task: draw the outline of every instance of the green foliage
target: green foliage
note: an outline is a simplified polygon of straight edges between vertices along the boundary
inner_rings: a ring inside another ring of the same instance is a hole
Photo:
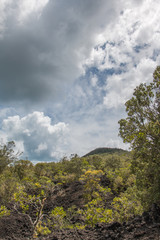
[[[109,223],[113,221],[120,221],[118,222],[128,221],[130,217],[141,213],[153,199],[158,199],[159,193],[159,178],[157,178],[159,171],[159,166],[155,170],[154,160],[151,165],[151,160],[150,155],[147,160],[140,155],[136,156],[129,152],[104,153],[100,155],[93,155],[81,158],[76,155],[72,155],[71,159],[63,158],[60,162],[54,163],[39,163],[34,166],[29,160],[23,160],[15,161],[11,158],[13,153],[11,150],[11,155],[7,155],[10,159],[1,172],[0,177],[0,218],[11,213],[7,208],[9,202],[11,202],[14,209],[18,212],[27,216],[32,224],[34,232],[33,237],[37,238],[40,236],[44,237],[48,235],[56,229],[63,232],[63,229],[72,229],[76,233],[77,229],[83,229],[87,226],[93,227],[98,223]],[[47,212],[43,213],[45,202],[48,206],[49,200],[53,201],[54,197],[64,197],[61,193],[65,193],[66,187],[74,185],[74,181],[80,181],[83,192],[80,206],[76,203],[67,209],[64,201],[63,206],[58,206],[54,205],[54,209]],[[155,177],[154,181],[158,184],[153,189],[153,181],[152,177]],[[144,181],[151,178],[151,181]],[[152,175],[152,170],[155,175]]]
[[[74,181],[75,181],[76,177],[74,173],[67,174],[66,172],[58,171],[58,173],[54,176],[54,180],[58,182],[59,183],[64,183],[62,184],[66,183],[70,183]]]
[[[17,185],[18,181],[18,179],[16,179],[16,178],[10,170],[11,169],[7,169],[2,172],[4,173],[0,175],[0,204],[6,205],[7,203],[11,201],[13,195],[16,190]]]
[[[110,190],[109,188],[104,188],[99,184],[100,180],[100,177],[104,174],[102,170],[88,170],[81,176],[80,180],[85,182],[84,189],[85,189],[85,193],[84,196],[87,201],[90,201],[96,198],[97,198],[101,197],[111,191]]]
[[[89,163],[88,159],[84,158],[80,158],[76,155],[69,160],[65,158],[64,158],[59,162],[56,164],[56,168],[55,177],[56,175],[60,175],[62,176],[67,175],[74,176],[74,180],[78,180],[85,170],[91,169],[93,167],[94,169],[94,166]]]
[[[9,216],[10,214],[10,212],[5,206],[1,205],[0,208],[0,218],[5,216]]]
[[[129,162],[126,166],[115,170],[116,171],[109,171],[107,174],[108,177],[112,183],[112,187],[114,191],[118,193],[123,192],[129,187],[134,185],[136,180],[135,175],[131,173],[131,169],[130,168],[131,166]]]
[[[14,148],[15,148],[15,144],[12,140],[11,142],[9,142],[6,144],[1,144],[0,147],[0,174],[4,171],[7,166],[15,161],[19,155],[19,153],[15,153]]]
[[[121,193],[120,196],[114,198],[112,203],[113,209],[113,216],[114,221],[122,222],[127,221],[129,221],[127,220],[135,215],[139,215],[142,214],[143,210],[143,207],[142,207],[138,191],[135,185],[134,187],[127,188],[127,191]]]
[[[26,190],[25,186],[18,184],[17,187],[17,191],[14,193],[13,198],[14,203],[15,201],[14,209],[16,209],[19,213],[19,211],[22,212],[27,215],[33,227],[33,236],[37,236],[37,231],[42,234],[49,233],[49,229],[45,226],[45,227],[41,225],[41,221],[43,217],[43,210],[44,204],[46,199],[44,190],[41,189],[41,187],[40,183],[35,183],[35,188],[38,190],[39,194],[28,194]],[[33,213],[34,211],[34,215]]]
[[[44,204],[45,198],[45,194],[44,190],[41,189],[41,185],[39,183],[35,183],[35,187],[38,191],[36,192],[39,194],[28,194],[26,190],[25,186],[18,184],[17,185],[17,190],[14,194],[13,196],[13,200],[15,201],[17,210],[18,209],[21,208],[22,212],[24,213],[28,213],[29,208],[34,208],[36,211],[36,215],[41,214],[42,214],[42,207]]]
[[[57,229],[63,231],[63,229],[71,229],[75,230],[76,233],[77,229],[84,229],[85,227],[85,225],[79,222],[77,222],[73,224],[72,221],[73,218],[79,215],[79,213],[77,211],[75,206],[73,204],[73,206],[69,208],[68,208],[65,212],[63,207],[57,207],[52,210],[49,216],[48,223],[49,228],[55,230],[53,229]]]
[[[55,172],[55,165],[57,165],[53,162],[51,163],[37,163],[34,168],[34,173],[37,178],[46,177],[50,178],[51,179],[52,179]]]
[[[52,227],[55,228],[61,229],[65,228],[65,221],[66,213],[63,208],[64,207],[57,207],[53,209],[50,214],[50,218],[51,218],[53,222],[52,223]]]
[[[33,168],[33,164],[28,160],[18,160],[20,161],[16,161],[14,164],[14,171],[16,175],[17,173],[18,178],[21,180],[26,177],[30,174],[30,175],[34,175],[32,174]]]
[[[103,207],[103,203],[100,198],[99,200],[98,198],[93,200],[84,206],[86,207],[83,210],[81,209],[77,212],[82,215],[85,223],[88,226],[94,227],[95,225],[95,224],[104,222],[107,223],[112,222],[113,220],[112,211],[111,209],[107,209]]]
[[[38,225],[37,225],[35,237],[41,236],[45,236],[50,234],[51,232],[51,230],[45,225],[47,224],[45,224],[40,221]]]
[[[97,155],[107,153],[107,154],[110,153],[112,154],[117,152],[120,153],[124,153],[125,151],[126,150],[115,148],[98,148],[94,150],[85,155],[85,157],[88,156],[92,155],[96,155],[97,153]]]
[[[142,189],[148,189],[148,199],[146,199],[144,204],[147,206],[148,201],[148,206],[153,202],[159,202],[160,196],[160,147],[159,149],[160,143],[160,66],[158,66],[155,71],[153,75],[153,82],[149,84],[140,84],[134,91],[132,98],[126,102],[126,106],[127,118],[119,121],[120,126],[119,133],[125,142],[129,143],[133,151],[132,171],[136,174],[138,186]]]

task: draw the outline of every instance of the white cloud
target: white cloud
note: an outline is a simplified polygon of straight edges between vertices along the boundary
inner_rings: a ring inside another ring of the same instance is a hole
[[[142,82],[151,82],[154,69],[160,64],[160,45],[158,40],[160,37],[160,33],[159,31],[160,27],[159,18],[160,6],[158,1],[145,0],[139,5],[133,5],[133,2],[127,5],[119,19],[116,23],[110,23],[106,28],[104,32],[100,34],[101,43],[92,51],[90,57],[86,61],[86,67],[95,67],[101,71],[108,70],[112,70],[113,74],[106,75],[106,84],[104,87],[106,94],[103,99],[104,105],[108,108],[117,108],[123,106],[126,100],[130,98],[133,92],[133,89]]]
[[[49,0],[32,0],[2,0],[0,6],[0,80],[1,84],[0,93],[0,102],[9,108],[0,110],[0,120],[4,119],[2,126],[1,136],[15,141],[29,159],[41,160],[58,159],[66,153],[77,153],[81,155],[97,147],[107,147],[124,146],[118,138],[118,120],[124,116],[124,102],[131,97],[134,88],[142,82],[150,82],[155,68],[160,62],[160,24],[159,19],[160,5],[158,0],[135,0],[131,1],[89,0]],[[50,117],[53,113],[52,119],[58,124],[53,124],[51,118],[36,110],[48,112]],[[13,103],[16,109],[12,110],[8,106]],[[28,115],[32,106],[34,112]],[[26,102],[30,102],[28,106],[26,109]],[[21,110],[17,107],[21,104]]]
[[[3,120],[2,127],[2,133],[6,134],[8,140],[13,140],[17,143],[17,148],[25,153],[24,156],[29,158],[31,160],[48,161],[56,159],[65,155],[65,151],[67,144],[67,137],[69,130],[68,125],[63,122],[60,122],[56,124],[52,125],[51,120],[48,116],[44,116],[43,112],[34,112],[29,114],[24,117],[16,116],[9,117]],[[53,158],[54,155],[54,159]]]
[[[1,0],[0,5],[0,30],[5,30],[7,18],[8,18],[12,17],[15,13],[17,19],[20,24],[23,24],[27,17],[30,17],[30,14],[35,13],[33,14],[37,14],[37,16],[41,16],[40,15],[43,10],[43,9],[48,2],[50,0]]]
[[[48,148],[46,143],[41,143],[39,144],[37,149],[35,149],[35,152],[39,154],[42,153],[40,152],[48,149]]]
[[[138,86],[140,83],[144,82],[148,83],[152,81],[152,78],[153,72],[156,66],[156,62],[150,59],[143,58],[136,67],[134,67],[128,71],[120,74],[112,74],[114,75],[108,77],[107,80],[107,84],[106,86],[107,92],[103,102],[106,107],[109,108],[116,108],[123,107],[125,102],[130,98],[133,93],[133,91],[137,85]]]
[[[98,80],[97,76],[95,74],[91,79],[91,85],[94,87],[96,87]]]
[[[34,14],[36,14],[36,12],[39,17],[40,17],[40,15],[43,9],[48,2],[50,0],[23,0],[19,1],[19,16],[18,18],[21,24],[22,22],[22,25],[24,21],[28,16],[28,15],[34,12]]]
[[[1,83],[0,94],[0,100],[4,103],[8,102],[11,104],[23,104],[26,102],[39,104],[43,102],[62,98],[66,89],[77,78],[84,72],[84,64],[99,39],[97,35],[102,33],[108,23],[115,22],[123,8],[124,1],[116,2],[118,1],[94,0],[87,0],[83,1],[73,0],[57,0],[51,1],[43,0],[21,0],[6,0],[1,9],[2,15],[1,19],[3,31],[2,34],[3,38],[0,39],[0,79]]]
[[[124,145],[120,139],[116,139],[110,138],[112,139],[108,139],[106,142],[105,146],[108,146],[112,148],[119,148],[127,150],[129,150],[129,145],[128,144]]]
[[[96,116],[97,109],[94,109],[91,116],[87,118],[80,121],[78,123],[72,122],[71,127],[71,132],[69,140],[71,148],[69,153],[77,154],[81,156],[85,155],[88,152],[98,147],[111,147],[126,148],[126,145],[122,143],[124,142],[118,137],[118,123],[117,123],[121,115],[122,114],[116,116],[111,112],[107,112],[104,116],[104,118],[99,120],[95,119],[95,114]]]

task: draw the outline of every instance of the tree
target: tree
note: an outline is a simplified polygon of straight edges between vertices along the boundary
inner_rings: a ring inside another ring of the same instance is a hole
[[[130,143],[134,158],[132,162],[132,170],[136,173],[137,177],[137,181],[139,188],[143,189],[145,198],[149,202],[158,202],[160,195],[160,131],[160,66],[158,66],[154,72],[153,77],[153,82],[147,85],[148,84],[143,83],[136,87],[133,94],[133,97],[125,103],[127,115],[128,115],[126,119],[121,119],[119,122],[120,126],[119,130],[119,134],[123,139],[124,142]]]
[[[33,236],[34,238],[37,234],[37,230],[40,230],[40,228],[43,232],[45,229],[41,226],[43,215],[43,210],[46,198],[46,194],[47,195],[40,184],[41,183],[31,183],[33,188],[32,190],[35,190],[36,194],[28,194],[26,190],[27,190],[26,187],[20,184],[17,184],[17,191],[13,194],[13,198],[12,200],[14,203],[14,210],[18,213],[27,216],[32,226],[33,230]]]
[[[85,192],[84,197],[87,202],[92,200],[96,198],[98,198],[102,199],[102,195],[103,196],[107,194],[111,191],[110,188],[105,188],[100,185],[100,180],[101,178],[104,174],[102,170],[88,170],[81,176],[80,180],[85,182],[84,188]]]
[[[19,155],[19,153],[15,153],[14,149],[15,147],[15,143],[12,141],[11,141],[6,144],[1,144],[0,147],[0,175],[7,166],[15,161]]]
[[[30,174],[34,175],[33,174],[32,172],[33,168],[33,164],[28,160],[18,160],[20,161],[16,161],[14,165],[14,171],[17,175],[20,180],[21,180],[25,177],[26,177]]]

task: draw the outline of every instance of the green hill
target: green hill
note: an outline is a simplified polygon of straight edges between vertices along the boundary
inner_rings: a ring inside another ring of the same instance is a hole
[[[112,153],[124,153],[128,151],[122,149],[116,148],[96,148],[96,149],[91,151],[85,155],[84,156],[84,157],[97,154]]]

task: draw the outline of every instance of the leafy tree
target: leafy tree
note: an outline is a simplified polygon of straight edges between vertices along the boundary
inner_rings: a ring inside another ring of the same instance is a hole
[[[53,209],[50,214],[50,215],[51,220],[52,218],[53,228],[56,228],[61,229],[65,227],[65,222],[64,218],[66,217],[66,213],[63,208],[64,207],[57,207]]]
[[[160,66],[158,66],[155,71],[153,75],[153,81],[149,84],[142,83],[134,89],[133,97],[125,103],[127,115],[128,115],[126,119],[122,119],[119,121],[120,127],[119,131],[119,135],[123,138],[124,142],[130,143],[134,158],[132,164],[132,168],[137,176],[137,182],[139,187],[147,189],[148,196],[144,198],[149,202],[157,202],[160,198],[160,134]]]
[[[121,193],[119,196],[114,198],[112,204],[113,216],[113,220],[115,221],[122,222],[130,220],[128,219],[136,215],[142,214],[143,210],[140,199],[138,195],[139,193],[137,190],[136,186],[132,186],[134,187],[129,187],[126,191]]]
[[[16,190],[16,187],[18,180],[14,175],[9,167],[8,169],[4,170],[2,174],[0,174],[0,204],[7,205],[9,201],[10,202],[13,195]]]
[[[102,203],[101,199],[94,199],[88,203],[84,206],[84,209],[80,209],[79,208],[78,213],[81,214],[86,225],[93,227],[95,226],[95,224],[104,222],[107,223],[112,222],[113,220],[113,213],[111,209],[108,209],[103,206],[103,201]]]
[[[15,143],[12,141],[11,141],[6,144],[1,144],[0,147],[0,174],[2,173],[7,166],[15,161],[19,155],[19,153],[15,153],[14,149],[15,147]]]
[[[30,173],[32,173],[33,165],[29,160],[18,160],[20,161],[16,161],[14,165],[14,172],[16,173],[20,180],[21,180],[25,177]]]
[[[82,174],[84,169],[86,170],[92,168],[86,158],[81,158],[76,155],[73,156],[72,155],[70,160],[66,159],[68,158],[63,158],[61,162],[58,163],[59,167],[58,172],[63,172],[67,174],[74,174],[75,176],[75,180],[78,180],[81,175]]]
[[[46,230],[45,229],[41,227],[41,223],[43,216],[43,209],[45,202],[46,198],[45,193],[41,188],[41,185],[38,183],[34,183],[35,187],[39,193],[40,194],[28,194],[26,191],[25,186],[19,184],[19,186],[17,183],[17,190],[14,194],[13,197],[14,205],[14,209],[20,214],[25,214],[28,218],[33,228],[33,236],[36,236],[37,234],[37,228],[39,232],[41,228],[42,231]]]
[[[103,197],[111,191],[109,187],[105,188],[100,185],[100,179],[104,174],[102,170],[88,170],[81,176],[80,180],[85,182],[84,187],[85,192],[84,196],[85,200],[90,201],[96,198],[101,198]]]
[[[67,174],[66,172],[60,171],[54,176],[54,180],[61,184],[70,183],[74,181],[75,181],[76,177],[75,174]]]
[[[51,168],[54,168],[54,164],[56,163],[53,162],[51,163],[37,163],[34,168],[34,173],[36,177],[41,178],[43,176],[51,178],[53,178],[53,169]]]

